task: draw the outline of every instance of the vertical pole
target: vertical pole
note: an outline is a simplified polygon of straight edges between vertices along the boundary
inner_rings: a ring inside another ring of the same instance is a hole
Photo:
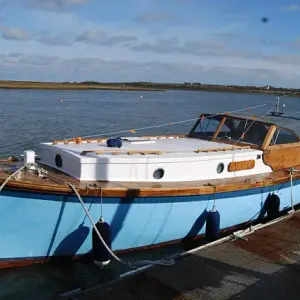
[[[290,171],[290,176],[291,192],[291,209],[290,213],[293,213],[294,211],[294,207],[293,192],[293,168],[291,168]]]

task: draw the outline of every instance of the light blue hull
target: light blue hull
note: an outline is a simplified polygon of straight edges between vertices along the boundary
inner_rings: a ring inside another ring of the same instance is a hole
[[[1,222],[0,233],[1,244],[0,251],[0,260],[47,257],[55,255],[72,255],[89,253],[92,246],[92,226],[76,196],[67,196],[9,191],[3,191],[0,195],[0,218]],[[167,242],[183,238],[190,235],[198,235],[205,232],[204,218],[206,211],[211,209],[213,204],[213,196],[197,196],[132,198],[103,198],[103,218],[111,225],[113,238],[112,245],[112,250],[122,250]],[[216,207],[221,217],[220,225],[222,229],[257,219],[268,193],[273,191],[272,187],[232,192],[216,194]],[[290,183],[274,187],[280,198],[280,210],[287,208],[291,206],[291,194]],[[86,205],[95,221],[100,218],[100,198],[92,197],[83,197]],[[296,205],[299,201],[300,181],[294,182],[293,192]]]

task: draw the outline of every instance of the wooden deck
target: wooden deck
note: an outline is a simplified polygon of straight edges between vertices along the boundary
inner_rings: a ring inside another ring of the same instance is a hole
[[[166,183],[128,182],[103,182],[97,181],[85,182],[81,182],[67,175],[52,169],[47,168],[48,173],[47,178],[40,178],[37,174],[30,172],[22,172],[16,178],[11,180],[7,183],[6,188],[17,190],[21,190],[35,192],[41,192],[55,194],[69,194],[73,193],[72,189],[65,183],[69,182],[73,184],[77,187],[81,195],[86,196],[100,196],[102,188],[102,197],[126,197],[134,195],[136,197],[180,196],[201,195],[242,190],[263,187],[271,186],[275,184],[281,184],[289,181],[289,169],[281,170],[263,174],[228,179],[210,180],[183,182]],[[0,164],[0,185],[10,174],[5,170],[9,169],[14,170],[21,166],[20,162],[2,162]],[[293,180],[300,179],[300,173],[298,172],[293,175]],[[299,166],[294,168],[300,168]]]
[[[94,300],[103,299],[108,300],[113,299],[132,300],[137,299],[178,300],[211,299],[217,300],[234,299],[246,299],[277,300],[282,299],[299,300],[300,256],[300,213],[296,212],[292,215],[287,215],[286,219],[258,230],[247,236],[247,240],[233,240],[203,249],[183,257],[170,267],[153,267],[144,272],[129,276],[107,284],[84,291],[69,298],[61,297],[61,299]]]

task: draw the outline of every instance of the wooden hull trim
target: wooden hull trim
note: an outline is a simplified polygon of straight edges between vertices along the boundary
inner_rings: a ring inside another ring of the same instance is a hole
[[[229,192],[272,186],[275,184],[281,184],[289,181],[290,179],[288,170],[259,175],[255,175],[241,178],[218,180],[211,180],[207,182],[192,182],[182,183],[150,184],[130,183],[115,183],[99,182],[89,183],[72,182],[77,188],[80,194],[83,196],[100,197],[102,189],[102,197],[126,197],[134,195],[136,197],[151,197],[176,196],[211,195],[209,194]],[[62,195],[69,195],[74,194],[70,187],[65,184],[56,184],[48,180],[36,182],[19,179],[20,180],[12,180],[8,182],[5,188],[16,191],[44,193]],[[300,173],[295,173],[292,178],[295,180],[300,178]],[[6,177],[0,176],[0,184],[4,181]]]

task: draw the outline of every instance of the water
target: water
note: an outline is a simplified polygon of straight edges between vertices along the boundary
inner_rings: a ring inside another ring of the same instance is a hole
[[[199,117],[200,113],[211,112],[223,112],[263,104],[275,105],[276,96],[203,92],[179,91],[156,92],[92,91],[45,91],[23,90],[0,90],[0,140],[1,144],[0,156],[14,155],[18,156],[26,149],[38,150],[39,143],[57,139],[118,131],[167,123]],[[88,259],[62,265],[58,264],[50,265],[36,265],[22,268],[0,271],[0,299],[31,299],[38,296],[39,299],[56,299],[59,293],[78,288],[87,288],[112,279],[126,270],[115,263],[111,263],[105,271],[101,271]],[[138,134],[155,134],[186,133],[192,126],[194,121],[138,132]],[[300,118],[300,102],[298,98],[281,97],[281,102],[286,104],[286,113]],[[178,251],[178,248],[173,246],[165,249],[127,257],[127,259],[156,259],[167,253]],[[264,114],[268,108],[263,107],[253,110],[253,114]]]
[[[212,112],[227,111],[266,103],[274,105],[276,100],[275,96],[205,92],[178,91],[158,92],[149,92],[143,91],[135,92],[113,91],[50,91],[18,90],[0,90],[0,139],[1,143],[0,156],[9,155],[21,155],[24,149],[31,149],[38,150],[39,143],[67,137],[81,136],[118,131],[140,127],[155,125],[198,117],[203,112]],[[137,134],[185,133],[191,128],[193,121],[181,124],[142,131]],[[294,98],[282,97],[281,102],[286,104],[286,112],[300,115],[300,101]],[[253,113],[265,113],[266,107],[254,110]]]

